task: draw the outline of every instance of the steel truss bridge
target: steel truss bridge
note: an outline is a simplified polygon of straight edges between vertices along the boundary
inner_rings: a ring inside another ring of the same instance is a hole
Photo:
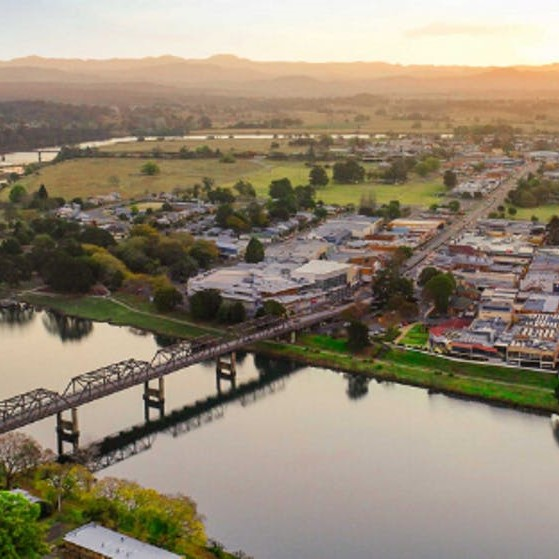
[[[134,386],[143,384],[147,387],[151,380],[160,379],[169,374],[197,363],[218,358],[227,354],[231,354],[250,344],[267,339],[281,337],[332,319],[348,308],[347,306],[289,318],[265,317],[240,324],[223,337],[206,336],[183,342],[158,350],[150,362],[128,359],[72,378],[63,392],[59,393],[45,388],[39,388],[0,402],[0,434],[14,430],[55,415],[60,419],[62,413],[71,410],[75,412],[78,407]]]

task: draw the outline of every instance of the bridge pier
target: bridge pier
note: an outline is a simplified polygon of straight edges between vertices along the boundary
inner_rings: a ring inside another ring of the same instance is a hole
[[[62,412],[57,412],[57,424],[56,428],[57,436],[57,446],[59,459],[64,455],[64,443],[67,442],[71,444],[73,453],[76,454],[79,449],[79,434],[77,408],[72,408],[70,411],[71,414],[69,419],[65,419]]]
[[[236,353],[234,352],[227,355],[222,355],[217,357],[216,366],[216,376],[217,390],[220,395],[222,392],[221,381],[225,380],[230,382],[233,389],[236,389]]]
[[[144,416],[146,421],[150,421],[150,409],[155,409],[159,411],[159,416],[160,418],[164,416],[165,404],[165,388],[164,377],[156,378],[157,386],[155,387],[150,387],[150,381],[144,382],[144,392],[143,396],[144,404]]]

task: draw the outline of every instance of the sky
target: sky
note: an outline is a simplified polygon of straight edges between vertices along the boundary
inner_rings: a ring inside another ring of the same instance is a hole
[[[559,2],[551,0],[344,0],[22,0],[0,0],[0,59],[5,60],[28,55],[69,58],[134,58],[170,54],[187,58],[201,58],[226,53],[256,60],[301,60],[315,62],[364,60],[408,64],[446,64],[500,66],[559,62],[559,42],[555,38],[559,24]]]

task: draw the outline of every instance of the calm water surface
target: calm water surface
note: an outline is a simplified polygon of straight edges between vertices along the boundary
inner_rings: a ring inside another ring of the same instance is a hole
[[[183,492],[196,499],[211,537],[260,559],[323,558],[552,558],[557,557],[559,505],[559,450],[548,419],[427,394],[424,390],[352,379],[321,368],[295,368],[247,354],[242,361],[238,378],[241,385],[281,369],[292,373],[273,383],[274,392],[260,388],[256,396],[224,405],[222,417],[184,435],[156,434],[148,450],[99,473],[132,479],[165,492]],[[0,315],[1,399],[40,386],[61,391],[72,376],[129,357],[149,359],[158,348],[155,338],[126,329],[81,321],[65,321],[45,312],[14,316]],[[83,445],[143,422],[142,389],[136,388],[79,409]],[[173,374],[167,381],[167,411],[178,408],[217,392],[213,366],[207,363]],[[26,429],[46,446],[55,447],[53,418]]]

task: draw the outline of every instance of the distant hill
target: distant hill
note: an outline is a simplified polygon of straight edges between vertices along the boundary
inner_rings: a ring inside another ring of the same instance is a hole
[[[537,95],[554,96],[559,93],[559,64],[502,68],[414,65],[407,66],[380,62],[320,63],[294,62],[269,62],[253,61],[225,54],[203,59],[187,59],[171,56],[131,59],[88,60],[74,59],[50,59],[33,56],[0,62],[0,100],[41,98],[65,101],[107,104],[125,102],[135,103],[175,99],[194,94],[201,94],[270,97],[325,97],[355,95],[360,93],[407,96],[433,96],[448,95],[469,97],[480,95],[514,97]]]

